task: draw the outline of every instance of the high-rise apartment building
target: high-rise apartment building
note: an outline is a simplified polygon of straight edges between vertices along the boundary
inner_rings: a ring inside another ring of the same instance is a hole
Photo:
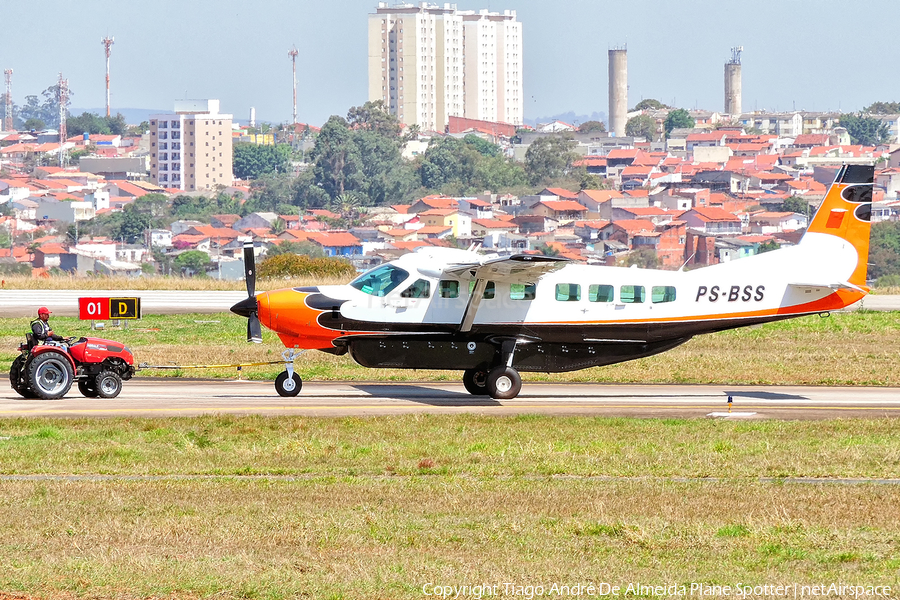
[[[417,124],[423,130],[444,130],[451,116],[521,124],[523,119],[522,64],[522,30],[515,11],[492,13],[488,11],[459,11],[455,4],[434,5],[426,3],[389,5],[381,1],[375,13],[369,15],[369,100],[381,100],[404,124]]]
[[[210,189],[220,185],[230,186],[233,182],[232,157],[232,114],[219,114],[219,100],[184,100],[175,102],[174,114],[150,115],[150,170],[152,182],[163,187],[179,189],[188,191]]]

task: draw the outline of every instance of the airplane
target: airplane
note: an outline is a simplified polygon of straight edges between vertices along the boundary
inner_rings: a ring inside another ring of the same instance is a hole
[[[423,247],[362,274],[348,284],[282,289],[255,294],[255,262],[252,242],[243,246],[248,298],[232,306],[232,312],[248,318],[247,340],[261,342],[261,324],[274,331],[285,345],[286,370],[274,381],[280,396],[295,396],[303,384],[293,367],[293,358],[299,350],[313,349],[337,355],[348,353],[359,365],[376,368],[463,370],[463,384],[469,393],[503,400],[517,397],[523,384],[519,372],[564,372],[632,360],[668,351],[696,335],[842,309],[867,295],[866,280],[874,167],[870,165],[843,165],[798,245],[685,272],[577,264],[559,257],[519,254],[504,256],[460,249]]]

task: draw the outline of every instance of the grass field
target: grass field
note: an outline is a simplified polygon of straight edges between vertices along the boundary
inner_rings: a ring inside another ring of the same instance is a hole
[[[101,474],[118,478],[0,480],[0,590],[39,598],[424,598],[423,585],[513,584],[523,586],[552,586],[609,582],[614,585],[733,584],[833,583],[900,586],[900,494],[895,486],[764,482],[759,477],[900,477],[900,436],[896,421],[754,422],[418,415],[401,417],[328,419],[217,416],[180,419],[0,420],[0,463],[4,474]]]
[[[828,319],[815,316],[701,336],[669,352],[641,360],[561,374],[524,374],[525,380],[658,383],[662,382],[691,383],[853,385],[900,385],[900,313],[859,311],[851,313],[833,313]],[[51,322],[55,330],[63,335],[92,335],[123,341],[133,350],[137,361],[155,365],[218,365],[279,360],[283,347],[275,335],[264,329],[262,345],[245,343],[246,320],[230,313],[210,315],[148,316],[124,329],[111,328],[91,333],[88,324],[73,318],[53,317]],[[295,363],[304,380],[358,380],[421,381],[460,380],[460,372],[365,369],[346,356],[338,357],[318,352],[307,352]],[[0,370],[7,371],[28,326],[29,319],[0,319]],[[238,371],[231,369],[141,371],[140,375],[219,377],[235,377]],[[251,378],[272,379],[283,369],[282,365],[248,368],[242,372]]]
[[[5,419],[0,427],[0,598],[261,598],[369,599],[434,598],[435,585],[498,585],[498,598],[572,597],[550,593],[552,584],[671,585],[799,584],[888,585],[900,597],[900,486],[877,484],[874,480],[900,478],[900,423],[896,419],[756,422],[525,416],[423,415],[371,418],[242,417],[225,415],[166,419]],[[556,376],[529,374],[525,378],[582,381],[900,385],[900,314],[858,312],[800,319],[699,337],[662,356]],[[110,329],[96,334],[126,342],[139,360],[155,364],[217,364],[278,359],[282,345],[266,330],[262,346],[244,343],[246,320],[224,312],[218,315],[150,316],[124,330]],[[296,364],[305,379],[457,380],[459,372],[365,370],[347,358],[307,352]],[[29,319],[0,319],[0,371],[9,366]],[[53,317],[54,328],[65,335],[88,335],[88,326],[74,319]],[[234,369],[162,371],[164,375],[234,377]],[[872,480],[868,483],[791,483],[796,477]],[[272,378],[281,366],[245,370],[252,377]]]

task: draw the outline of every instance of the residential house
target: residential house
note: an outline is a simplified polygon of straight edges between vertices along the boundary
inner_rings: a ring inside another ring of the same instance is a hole
[[[751,233],[764,235],[789,231],[807,228],[807,216],[802,214],[790,212],[772,212],[764,211],[750,214],[749,224]]]
[[[279,218],[277,214],[273,212],[254,212],[240,219],[232,224],[231,228],[237,230],[243,230],[264,228],[269,229],[273,228],[275,223]]]
[[[150,248],[170,248],[173,244],[173,235],[172,231],[164,229],[148,229],[149,241]]]
[[[467,237],[471,235],[471,230],[472,217],[463,213],[457,208],[446,208],[442,209],[429,209],[418,213],[418,217],[424,226],[436,226],[451,227],[453,236],[458,238],[461,237]]]
[[[509,221],[503,221],[513,227],[513,231],[517,229],[520,233],[525,234],[540,232],[548,232],[556,230],[559,226],[559,221],[554,218],[542,215],[533,214],[527,215],[520,215]]]
[[[695,207],[685,212],[678,219],[686,222],[687,227],[709,235],[738,235],[742,233],[741,222],[740,218],[721,209],[713,207],[699,208]]]
[[[471,227],[472,236],[483,240],[484,247],[489,248],[497,248],[500,244],[500,240],[505,236],[509,239],[508,235],[517,231],[518,226],[513,222],[490,219],[473,219]]]
[[[698,187],[708,188],[712,191],[724,191],[732,193],[738,193],[748,189],[749,178],[731,171],[713,171],[701,171],[695,174],[691,179],[691,185]]]
[[[321,247],[327,256],[341,256],[346,257],[362,254],[362,245],[361,241],[349,232],[335,231],[311,233],[308,240]]]
[[[528,209],[528,214],[538,215],[553,218],[561,222],[565,221],[582,220],[587,212],[587,209],[581,204],[573,200],[541,200]]]

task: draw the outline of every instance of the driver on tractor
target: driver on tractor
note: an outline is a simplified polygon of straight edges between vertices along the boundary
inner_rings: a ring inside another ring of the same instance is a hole
[[[43,342],[48,340],[57,341],[64,341],[63,337],[55,334],[50,327],[49,322],[50,310],[45,307],[38,308],[38,318],[31,321],[31,327],[32,333],[36,341]]]

